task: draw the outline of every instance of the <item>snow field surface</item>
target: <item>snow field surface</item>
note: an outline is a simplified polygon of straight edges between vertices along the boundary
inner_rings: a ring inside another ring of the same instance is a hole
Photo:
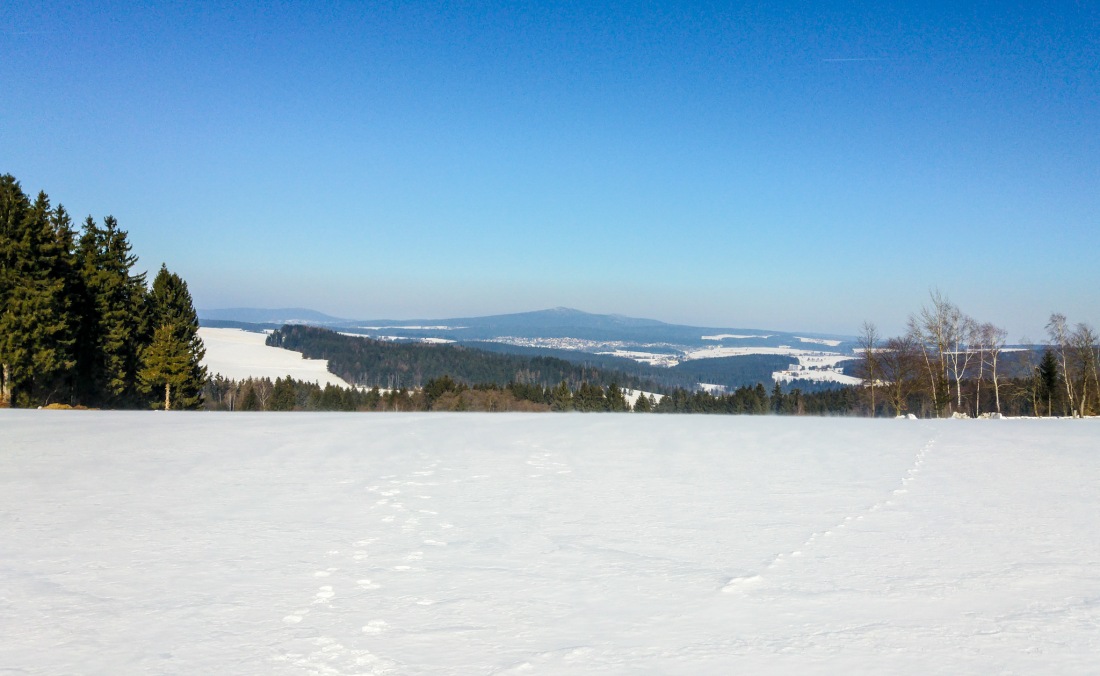
[[[207,350],[203,362],[211,376],[219,373],[227,378],[238,380],[267,377],[273,381],[289,375],[298,380],[317,383],[323,387],[329,383],[346,388],[351,387],[346,381],[328,371],[328,360],[307,359],[299,352],[265,345],[267,334],[245,331],[240,329],[199,327],[198,334]]]
[[[1100,422],[1094,420],[904,421],[758,417],[564,414],[296,414],[2,411],[0,482],[0,665],[16,673],[452,674],[1007,673],[1095,673],[1100,647]]]

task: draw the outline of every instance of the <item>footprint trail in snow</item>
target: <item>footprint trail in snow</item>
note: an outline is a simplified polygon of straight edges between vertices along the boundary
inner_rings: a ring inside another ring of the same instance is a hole
[[[723,586],[722,591],[728,593],[744,592],[758,586],[784,565],[788,560],[800,558],[821,539],[830,538],[842,532],[856,521],[862,521],[868,516],[894,505],[897,498],[907,493],[909,485],[918,477],[925,462],[926,456],[935,444],[935,436],[924,444],[915,455],[914,461],[900,480],[900,486],[891,491],[888,497],[873,504],[856,514],[846,516],[839,522],[830,528],[812,534],[796,548],[791,551],[778,553],[762,570],[753,574],[733,577]]]

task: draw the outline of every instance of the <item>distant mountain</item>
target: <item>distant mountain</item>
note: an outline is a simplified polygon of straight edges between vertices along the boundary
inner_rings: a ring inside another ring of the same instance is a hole
[[[255,308],[230,308],[228,309],[200,309],[196,311],[201,322],[205,320],[224,322],[238,322],[254,324],[301,324],[327,326],[341,324],[349,321],[312,310],[301,308],[263,309]]]
[[[234,327],[249,330],[273,330],[287,324],[318,326],[349,335],[357,335],[392,343],[455,343],[483,351],[562,359],[591,367],[609,368],[634,377],[662,382],[666,385],[694,380],[729,387],[755,383],[786,367],[831,370],[841,361],[853,358],[854,338],[808,332],[795,333],[741,328],[695,327],[609,314],[595,314],[562,307],[538,311],[488,316],[440,319],[372,320],[346,320],[305,309],[266,310],[246,308],[199,311],[200,321],[209,327]]]
[[[373,319],[355,320],[341,319],[306,309],[261,309],[243,308],[199,311],[200,320],[225,326],[229,322],[244,322],[271,327],[286,324],[308,324],[386,340],[428,340],[466,343],[487,341],[502,342],[518,346],[600,352],[633,346],[644,346],[648,352],[721,347],[737,348],[754,347],[816,349],[849,351],[854,344],[854,337],[805,332],[795,333],[751,328],[697,327],[611,314],[595,314],[569,308],[560,307],[545,310],[478,317],[464,317],[440,319]]]

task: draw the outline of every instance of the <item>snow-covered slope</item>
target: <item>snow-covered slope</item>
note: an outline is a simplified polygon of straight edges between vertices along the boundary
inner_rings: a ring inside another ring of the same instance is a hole
[[[246,331],[238,329],[200,327],[198,332],[207,350],[203,362],[211,375],[220,374],[226,377],[239,380],[251,377],[256,378],[266,377],[273,380],[289,375],[299,380],[318,383],[322,386],[330,383],[343,387],[349,387],[347,382],[327,370],[328,360],[306,359],[298,352],[265,345],[266,334]]]
[[[0,665],[15,673],[451,674],[1094,673],[1100,648],[1100,421],[907,421],[639,415],[111,413],[1,410],[0,487]]]

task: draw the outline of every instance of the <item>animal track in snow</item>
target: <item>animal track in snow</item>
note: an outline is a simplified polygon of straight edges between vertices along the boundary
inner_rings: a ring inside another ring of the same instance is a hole
[[[763,569],[767,571],[777,568],[788,558],[799,558],[804,556],[803,550],[812,546],[819,537],[832,537],[835,533],[847,528],[851,522],[864,520],[867,515],[875,513],[897,504],[894,499],[909,492],[907,487],[919,474],[924,463],[927,453],[935,445],[935,437],[927,441],[917,452],[914,461],[900,481],[901,487],[891,491],[889,497],[869,506],[860,514],[846,516],[838,523],[831,528],[820,533],[814,532],[802,543],[801,547],[790,552],[779,553]],[[763,581],[763,575],[759,573],[731,578],[722,588],[722,592],[740,592]]]
[[[328,604],[335,595],[335,593],[332,586],[326,585],[321,587],[315,595],[314,603]]]
[[[390,674],[397,665],[391,661],[381,658],[365,649],[351,649],[331,638],[322,636],[312,640],[315,649],[307,654],[297,653],[288,653],[275,657],[271,661],[289,664],[306,673],[321,674],[342,674],[346,673],[369,674]]]

